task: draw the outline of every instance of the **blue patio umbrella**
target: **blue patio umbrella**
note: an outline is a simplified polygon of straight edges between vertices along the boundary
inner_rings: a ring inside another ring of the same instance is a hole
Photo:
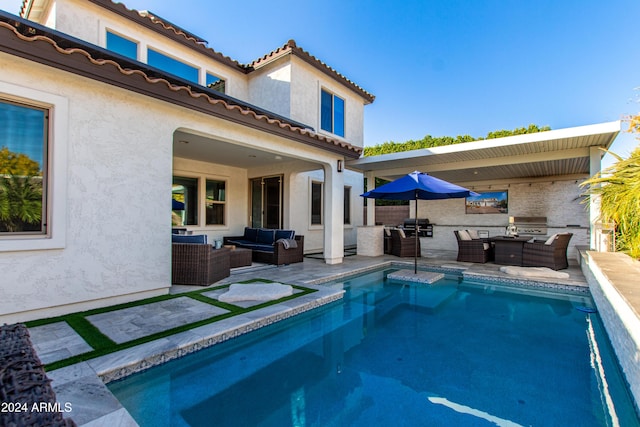
[[[185,206],[183,202],[178,201],[174,199],[172,199],[172,210],[184,210],[185,208]]]
[[[415,200],[415,237],[416,241],[414,259],[414,274],[417,274],[417,259],[418,237],[417,212],[417,200],[433,200],[455,198],[464,198],[470,196],[477,196],[479,194],[465,188],[437,178],[426,173],[415,171],[411,173],[386,184],[360,195],[366,198],[390,200]]]

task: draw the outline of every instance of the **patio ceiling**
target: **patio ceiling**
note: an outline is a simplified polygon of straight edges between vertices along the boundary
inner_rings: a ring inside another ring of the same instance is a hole
[[[428,173],[445,180],[459,184],[540,178],[545,177],[573,176],[578,177],[590,174],[590,155],[591,147],[609,148],[621,129],[621,121],[605,123],[480,141],[367,157],[347,162],[347,168],[364,172],[372,172],[379,177],[392,180],[415,170]]]
[[[281,153],[275,154],[267,151],[257,150],[253,148],[237,145],[203,136],[180,131],[176,131],[174,135],[173,154],[177,157],[231,166],[246,169],[274,164],[294,160],[294,158],[285,156]]]

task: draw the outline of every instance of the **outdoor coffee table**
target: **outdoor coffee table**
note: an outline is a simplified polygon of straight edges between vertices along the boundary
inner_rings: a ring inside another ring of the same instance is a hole
[[[252,263],[252,250],[244,248],[236,248],[230,251],[230,267],[233,268],[245,266],[250,266]]]

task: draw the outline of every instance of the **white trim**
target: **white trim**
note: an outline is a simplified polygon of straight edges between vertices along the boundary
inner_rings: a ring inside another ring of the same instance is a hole
[[[319,230],[324,229],[324,190],[325,182],[311,177],[309,179],[309,188],[308,192],[309,198],[309,213],[308,220],[309,230]],[[321,220],[320,224],[312,224],[313,206],[313,184],[321,184],[320,191],[321,198],[320,203]]]
[[[318,119],[318,124],[317,128],[318,132],[324,134],[329,135],[337,139],[341,139],[346,141],[347,128],[347,101],[346,97],[339,95],[336,91],[329,89],[320,82],[319,83],[319,89],[318,104],[319,108]],[[331,124],[332,130],[328,131],[322,128],[322,91],[326,92],[332,96],[332,111]],[[344,102],[343,120],[343,128],[345,135],[341,135],[334,133],[335,127],[335,117],[334,98],[336,97],[340,98]]]
[[[103,30],[99,35],[99,41],[100,45],[106,49],[108,49],[107,42],[107,32],[117,36],[129,41],[136,45],[136,56],[135,60],[139,60],[140,56],[141,48],[141,42],[129,36],[122,34],[122,32],[115,30],[108,26],[105,26]],[[113,51],[115,53],[121,54],[120,53]]]
[[[383,164],[389,161],[411,159],[419,162],[422,158],[426,158],[443,154],[459,153],[477,150],[484,150],[492,148],[530,144],[569,138],[587,137],[599,134],[617,134],[621,128],[621,121],[616,121],[591,125],[518,135],[492,139],[488,139],[416,150],[365,157],[349,162],[350,167],[365,165],[371,167],[379,163],[378,169],[389,168]],[[531,153],[526,156],[531,158]]]
[[[183,170],[177,169],[172,170],[172,186],[174,177],[197,179],[197,190],[198,204],[197,211],[198,217],[197,224],[183,225],[190,231],[200,231],[198,232],[228,230],[230,220],[228,211],[229,183],[229,176],[213,175]],[[224,224],[206,224],[206,184],[207,180],[225,182],[225,201],[216,203],[224,205]]]
[[[352,201],[354,201],[353,198],[352,186],[350,185],[344,185],[343,187],[343,191],[348,188],[349,190],[349,198],[348,196],[349,204],[348,208],[349,212],[349,222],[345,223],[343,217],[343,226],[344,228],[348,228],[353,226],[353,205]],[[344,199],[344,192],[343,194],[343,201]],[[343,212],[344,210],[344,205],[343,207]]]
[[[69,135],[68,131],[69,113],[68,99],[57,95],[0,81],[0,98],[49,109],[48,159],[47,188],[47,235],[37,236],[3,236],[0,240],[0,252],[35,250],[62,249],[66,246],[67,222],[67,152]]]

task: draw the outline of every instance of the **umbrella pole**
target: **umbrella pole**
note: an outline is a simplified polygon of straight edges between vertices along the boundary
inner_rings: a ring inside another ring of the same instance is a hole
[[[418,232],[417,205],[418,196],[416,191],[415,205],[414,213],[415,211],[414,218],[415,222],[414,229],[415,237],[414,258],[414,274],[418,275],[417,274],[417,255],[419,238],[418,236]]]

